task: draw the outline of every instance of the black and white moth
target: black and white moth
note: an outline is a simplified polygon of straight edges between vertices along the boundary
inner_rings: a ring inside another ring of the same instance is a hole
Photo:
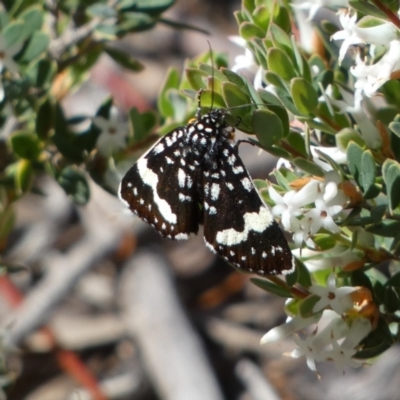
[[[294,268],[294,259],[282,231],[274,220],[270,211],[260,197],[238,153],[238,149],[234,141],[234,129],[225,122],[226,109],[214,109],[202,116],[200,106],[195,118],[186,125],[175,129],[163,137],[129,169],[120,184],[119,197],[134,213],[154,227],[161,235],[170,239],[187,239],[191,233],[197,234],[200,225],[204,225],[204,239],[207,247],[240,270],[261,275],[272,275],[292,272]]]

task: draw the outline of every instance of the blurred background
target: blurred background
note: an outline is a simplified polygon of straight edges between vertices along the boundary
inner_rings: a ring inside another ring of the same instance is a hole
[[[172,242],[161,238],[158,234],[127,211],[117,198],[91,182],[91,199],[87,206],[77,206],[56,183],[45,177],[38,183],[44,193],[27,195],[17,203],[17,223],[4,252],[4,261],[21,268],[9,276],[15,286],[0,281],[0,317],[4,331],[5,343],[13,348],[7,359],[7,364],[15,379],[7,388],[7,398],[11,400],[115,399],[124,400],[211,400],[338,399],[398,399],[399,350],[394,346],[370,367],[347,371],[344,377],[329,364],[319,365],[321,380],[307,368],[305,358],[295,359],[282,355],[293,350],[292,338],[261,347],[260,338],[271,328],[284,322],[283,300],[265,293],[249,282],[249,276],[238,273],[206,249],[201,234],[185,242]],[[190,30],[181,31],[159,24],[155,29],[126,37],[117,44],[144,64],[145,70],[135,74],[121,69],[105,54],[94,67],[89,79],[79,91],[64,99],[63,104],[66,115],[84,114],[93,115],[103,101],[111,95],[119,109],[126,112],[133,106],[142,111],[155,108],[157,95],[169,66],[182,70],[184,61],[208,50],[208,40],[213,50],[226,52],[231,62],[242,50],[228,40],[228,36],[236,34],[238,29],[232,12],[240,8],[240,1],[180,0],[164,15],[170,19],[196,26],[210,32],[209,36]],[[267,178],[276,161],[249,146],[241,145],[241,155],[253,178]]]

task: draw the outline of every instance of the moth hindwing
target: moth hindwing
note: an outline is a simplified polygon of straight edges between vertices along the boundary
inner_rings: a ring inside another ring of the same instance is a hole
[[[226,109],[215,109],[202,116],[197,112],[196,118],[183,127],[176,128],[161,139],[131,167],[122,180],[119,192],[120,197],[134,213],[150,224],[162,235],[171,239],[186,239],[192,233],[198,233],[199,225],[204,224],[204,239],[207,247],[240,269],[262,275],[287,273],[293,271],[294,260],[282,231],[274,220],[270,211],[260,197],[239,155],[233,139],[234,129],[225,122]]]

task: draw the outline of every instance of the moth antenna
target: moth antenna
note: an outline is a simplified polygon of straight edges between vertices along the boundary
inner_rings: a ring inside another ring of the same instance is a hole
[[[203,89],[200,89],[197,96],[197,108],[195,117],[196,119],[200,119],[201,117],[201,95],[203,91]]]
[[[214,102],[214,64],[213,53],[211,45],[209,41],[207,40],[209,48],[210,55],[211,61],[212,73],[211,82],[212,86],[211,97],[211,103],[210,112],[212,111]]]

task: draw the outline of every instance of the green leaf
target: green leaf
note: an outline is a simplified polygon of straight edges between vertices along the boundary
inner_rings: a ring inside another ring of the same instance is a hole
[[[239,28],[239,33],[241,37],[248,41],[255,37],[262,38],[266,37],[265,36],[265,32],[256,25],[252,23],[246,21],[241,24]]]
[[[3,239],[7,237],[13,229],[15,224],[16,218],[16,214],[13,207],[11,206],[7,206],[0,211],[0,239]]]
[[[371,282],[369,278],[363,271],[359,270],[356,270],[351,273],[351,282],[352,286],[363,286],[367,288],[373,293],[373,290]]]
[[[30,34],[41,29],[43,24],[43,19],[44,13],[43,9],[39,6],[35,5],[24,10],[18,17],[24,21],[25,25],[29,27],[29,34]]]
[[[290,298],[293,297],[293,296],[290,291],[269,281],[258,278],[251,278],[250,281],[262,289],[270,293],[272,293],[278,296],[286,298]]]
[[[399,188],[400,180],[400,164],[393,160],[387,159],[383,164],[382,169],[382,173],[384,181],[386,185],[386,189],[388,200],[389,209],[393,212],[397,207],[400,203],[400,192]]]
[[[28,73],[29,78],[32,80],[32,84],[36,87],[42,88],[50,84],[57,71],[57,67],[55,62],[43,59],[36,62],[29,68]]]
[[[50,99],[45,99],[39,107],[36,118],[35,127],[36,132],[37,136],[41,139],[45,139],[49,137],[50,132],[54,125],[54,108],[52,103]]]
[[[390,130],[398,137],[400,138],[400,122],[396,121],[395,122],[391,122],[389,125]]]
[[[77,137],[77,135],[71,133],[68,128],[68,124],[66,120],[62,109],[60,105],[56,103],[55,108],[55,115],[54,119],[55,123],[54,127],[55,131],[54,135],[51,137],[54,143],[61,154],[70,159],[74,161],[78,162],[82,161],[83,157],[83,148],[79,147],[75,142]]]
[[[252,122],[253,130],[261,144],[266,147],[270,147],[278,142],[283,136],[283,130],[281,121],[279,117],[273,112],[265,109],[257,110],[253,113],[253,120]]]
[[[336,143],[338,147],[341,151],[346,152],[348,146],[350,142],[355,142],[358,146],[363,147],[365,146],[365,143],[359,133],[358,133],[354,130],[348,128],[344,128],[339,132],[335,135]]]
[[[17,131],[12,134],[10,140],[12,148],[16,155],[22,158],[32,160],[36,160],[41,152],[41,148],[40,143],[36,135],[28,132],[22,131]]]
[[[296,258],[296,268],[298,271],[298,282],[302,287],[307,288],[311,286],[312,284],[311,276],[310,272],[306,266],[301,260]]]
[[[187,78],[192,88],[198,91],[201,89],[206,89],[207,87],[205,80],[208,75],[206,72],[196,68],[186,68],[185,70]]]
[[[295,78],[291,80],[290,90],[294,104],[300,113],[304,115],[310,115],[316,108],[318,104],[318,95],[311,84],[303,78]]]
[[[256,7],[255,0],[243,0],[242,5],[243,10],[247,11],[250,14],[252,14],[254,11]]]
[[[63,169],[58,178],[58,182],[68,195],[71,195],[74,200],[77,204],[84,205],[88,202],[90,195],[90,189],[87,181],[85,175],[81,171],[76,168],[72,166],[68,166]]]
[[[167,73],[158,98],[158,108],[161,114],[165,117],[171,117],[174,115],[174,111],[173,107],[170,103],[170,100],[167,93],[171,88],[175,89],[179,89],[179,74],[177,70],[173,68],[170,68]]]
[[[320,299],[320,297],[312,294],[300,302],[299,307],[299,313],[301,317],[306,318],[311,316],[315,314],[313,310],[315,305]]]
[[[33,177],[33,170],[32,166],[31,161],[25,159],[21,159],[17,164],[15,176],[15,183],[18,195],[20,195],[28,191],[31,186]]]
[[[220,94],[212,90],[203,90],[201,93],[201,97],[200,102],[202,111],[204,107],[207,110],[204,112],[209,112],[211,108],[225,108],[226,106],[225,100],[224,100]]]
[[[176,0],[122,0],[118,2],[118,8],[122,11],[132,10],[133,11],[139,11],[144,13],[148,13],[152,15],[156,15],[160,14],[169,8],[174,4]]]
[[[263,146],[257,141],[253,139],[250,138],[249,141],[255,145],[263,149],[272,155],[278,158],[282,158],[289,159],[291,158],[291,154],[282,148],[281,146],[273,145],[269,147]]]
[[[222,73],[227,77],[229,81],[239,87],[242,91],[246,92],[247,91],[248,92],[247,82],[239,75],[236,73],[225,68],[222,68]]]
[[[285,31],[289,33],[291,30],[291,22],[292,18],[290,17],[288,9],[284,6],[279,3],[280,2],[273,2],[273,22]]]
[[[271,35],[272,40],[274,47],[279,49],[283,51],[284,52],[286,56],[290,57],[291,60],[294,61],[294,57],[291,40],[288,34],[281,28],[277,25],[273,23],[269,25],[269,32]]]
[[[375,185],[376,172],[376,168],[374,159],[370,150],[368,150],[363,152],[361,159],[361,168],[359,172],[359,180],[364,194],[364,198],[368,199],[376,197],[380,192]]]
[[[323,177],[324,173],[323,169],[316,164],[314,162],[301,157],[297,157],[290,161],[294,164],[294,165],[303,171],[315,176],[319,176]]]
[[[373,222],[373,223],[377,223],[381,221],[385,214],[387,209],[387,204],[379,204],[381,205],[374,206],[371,210],[371,218]]]
[[[24,48],[22,58],[21,56],[21,61],[30,62],[39,56],[47,50],[50,42],[50,38],[45,32],[34,32],[32,36],[28,42],[27,46]]]
[[[142,12],[125,12],[121,15],[121,19],[118,25],[118,35],[122,36],[133,32],[139,32],[150,29],[156,24],[157,20],[146,13]]]
[[[295,131],[290,131],[286,138],[286,139],[291,146],[291,147],[295,149],[305,157],[309,157],[308,156],[306,148],[305,138],[299,132]]]
[[[285,52],[278,48],[270,48],[267,53],[268,69],[272,72],[276,73],[278,75],[283,79],[288,82],[292,79],[296,77],[295,70],[292,62]]]
[[[349,0],[349,6],[354,9],[359,11],[363,14],[377,17],[378,18],[385,20],[387,20],[387,15],[382,11],[374,5],[370,3],[365,1],[353,0]]]
[[[313,239],[314,241],[321,250],[324,251],[331,249],[336,245],[336,239],[332,236],[334,235],[330,234],[319,233],[315,235],[314,235]]]
[[[273,105],[277,106],[282,107],[282,103],[281,102],[274,94],[268,91],[260,88],[258,92],[262,100],[269,105]]]
[[[360,187],[362,187],[361,183],[360,183],[361,161],[363,153],[363,149],[356,143],[354,142],[350,142],[347,147],[347,157],[349,169],[352,175],[357,182]]]
[[[117,49],[118,48],[105,47],[104,50],[111,58],[121,66],[131,71],[138,72],[144,69],[144,65],[132,57],[124,51]]]
[[[199,65],[199,69],[207,73],[208,75],[209,76],[214,78],[215,80],[223,82],[228,82],[228,79],[224,73],[212,66],[206,63],[200,63]]]
[[[131,108],[129,112],[129,117],[133,131],[133,143],[137,143],[141,141],[147,137],[154,129],[157,123],[157,118],[156,113],[151,111],[145,112],[140,114],[136,108]]]
[[[366,227],[367,231],[379,236],[388,237],[392,238],[396,236],[400,229],[400,223],[399,221],[387,220],[383,220],[379,223],[374,224]]]
[[[285,81],[276,73],[270,71],[266,71],[265,74],[265,78],[268,83],[275,86],[283,91],[288,93],[288,87]],[[278,97],[280,97],[279,94]]]
[[[9,17],[7,12],[2,10],[0,10],[0,31],[3,31],[5,27],[6,27],[9,22]]]
[[[270,13],[268,9],[263,5],[261,5],[256,8],[252,14],[253,19],[255,23],[262,31],[266,32],[268,28],[270,21]]]
[[[400,309],[400,299],[399,294],[397,289],[391,286],[387,286],[384,295],[384,303],[386,310],[390,313],[394,313]]]
[[[90,16],[95,17],[104,18],[104,19],[117,17],[117,12],[115,8],[103,3],[95,3],[86,8],[86,11]]]
[[[395,287],[400,288],[400,271],[390,277],[388,281],[387,281],[385,286],[391,286]]]
[[[358,351],[354,356],[356,358],[363,359],[367,359],[378,356],[386,350],[393,345],[394,341],[388,325],[384,318],[380,318],[378,322],[377,328],[373,331],[360,343],[362,350]]]
[[[241,119],[240,128],[247,132],[251,131],[252,127],[252,117],[251,112],[252,108],[251,101],[250,97],[245,93],[236,85],[230,82],[223,82],[221,86],[222,94],[224,100],[232,115]]]
[[[30,33],[28,28],[25,23],[19,21],[15,21],[8,24],[4,31],[4,37],[7,49],[14,45],[21,43],[28,38]]]

